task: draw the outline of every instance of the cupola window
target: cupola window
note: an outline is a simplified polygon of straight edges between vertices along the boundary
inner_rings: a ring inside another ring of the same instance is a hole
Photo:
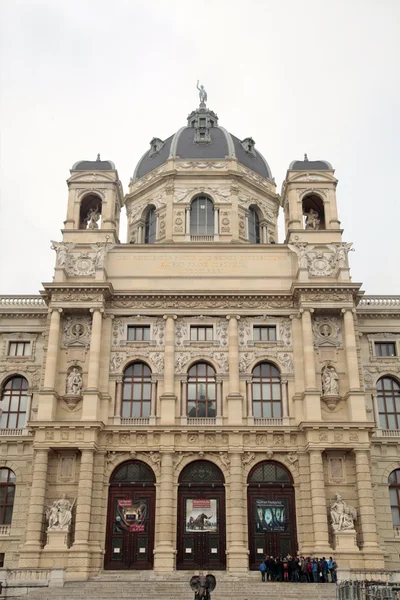
[[[249,211],[248,223],[249,231],[249,242],[253,244],[260,244],[260,226],[259,217],[256,210],[254,208],[250,208]]]
[[[156,211],[155,207],[150,207],[147,213],[145,223],[145,229],[144,244],[151,244],[156,242],[156,228],[157,220]]]
[[[196,236],[209,236],[214,235],[214,209],[213,202],[208,198],[204,196],[199,196],[192,201],[190,215],[190,234]]]

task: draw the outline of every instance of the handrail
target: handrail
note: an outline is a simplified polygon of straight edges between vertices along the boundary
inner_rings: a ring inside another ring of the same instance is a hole
[[[25,306],[29,307],[33,306],[43,307],[47,306],[43,298],[37,295],[13,295],[15,296],[7,295],[0,295],[0,306]]]
[[[367,296],[363,296],[359,303],[359,308],[369,307],[370,308],[380,308],[384,307],[389,308],[396,307],[400,307],[400,296],[392,295],[387,295],[383,296],[379,295],[371,295]]]

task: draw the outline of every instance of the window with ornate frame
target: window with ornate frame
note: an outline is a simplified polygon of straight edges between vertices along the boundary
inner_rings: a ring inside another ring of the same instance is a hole
[[[0,468],[0,525],[11,525],[15,494],[15,489],[16,477],[13,471],[7,468]]]
[[[123,376],[122,411],[121,418],[149,418],[151,409],[151,390],[152,384],[151,379],[152,373],[149,367],[145,363],[137,361],[131,364],[125,369]]]
[[[393,526],[396,527],[400,527],[400,469],[396,469],[390,474],[388,479],[389,487],[389,491],[391,510]]]
[[[150,341],[150,325],[127,325],[127,341]]]
[[[264,362],[257,365],[252,372],[252,394],[253,416],[256,418],[282,418],[282,399],[281,380],[279,370],[273,365],[267,362]]]
[[[194,198],[190,207],[190,234],[197,236],[214,236],[214,206],[212,200],[205,196],[199,196]]]
[[[380,378],[377,382],[377,395],[379,418],[380,427],[384,429],[389,429],[396,430],[400,429],[400,385],[394,378],[387,376]]]
[[[0,421],[0,429],[23,429],[26,422],[26,414],[28,403],[28,382],[23,376],[13,376],[7,380],[3,386],[0,405],[1,414]]]
[[[276,329],[276,325],[253,325],[253,341],[277,341]]]
[[[384,341],[386,342],[376,342],[374,343],[375,351],[375,356],[378,357],[395,357],[397,356],[396,347],[396,342],[393,341],[389,342]]]
[[[31,355],[31,341],[10,341],[8,347],[8,356],[18,357],[29,356]]]
[[[190,341],[213,341],[213,325],[191,325],[190,328]]]
[[[187,416],[190,418],[212,418],[216,417],[216,373],[213,367],[207,363],[201,362],[195,364],[189,369],[187,379]]]

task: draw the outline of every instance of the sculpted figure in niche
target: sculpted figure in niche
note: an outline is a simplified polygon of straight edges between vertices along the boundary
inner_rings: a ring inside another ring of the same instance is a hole
[[[98,222],[100,218],[100,214],[98,206],[97,208],[93,208],[89,209],[85,222],[87,223],[87,229],[98,229]]]
[[[325,323],[321,325],[319,331],[320,331],[320,335],[324,337],[330,337],[332,334],[331,326]]]
[[[66,390],[67,394],[77,395],[81,395],[82,389],[82,376],[79,370],[75,366],[67,377]]]
[[[320,227],[320,220],[319,215],[317,211],[311,208],[310,208],[309,212],[305,214],[306,218],[305,223],[305,228],[308,229],[313,229],[318,230]]]
[[[342,498],[340,494],[336,494],[334,499],[331,504],[330,512],[331,518],[331,522],[333,531],[354,530],[354,522],[357,518],[357,512],[355,508],[347,504]]]
[[[339,395],[339,378],[337,374],[336,369],[329,363],[323,367],[321,375],[322,383],[323,395]]]
[[[48,508],[46,512],[46,516],[48,523],[48,530],[68,530],[71,523],[72,517],[72,513],[73,503],[69,502],[66,498],[66,494],[64,493],[61,499],[53,502],[52,506]]]
[[[58,266],[61,267],[65,266],[67,258],[69,245],[68,247],[65,243],[59,243],[55,241],[51,241],[51,249],[55,250],[57,256]]]

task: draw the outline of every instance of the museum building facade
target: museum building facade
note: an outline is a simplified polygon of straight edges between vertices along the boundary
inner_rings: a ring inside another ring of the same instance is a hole
[[[0,439],[0,559],[5,567],[65,568],[67,578],[85,578],[105,570],[225,570],[236,573],[256,569],[264,554],[333,555],[342,567],[400,569],[400,297],[366,296],[351,279],[348,260],[351,244],[343,241],[336,201],[336,180],[332,166],[324,160],[296,160],[290,164],[279,196],[270,168],[250,137],[241,141],[219,125],[217,115],[206,106],[204,95],[198,108],[189,115],[187,125],[165,141],[155,137],[136,167],[125,196],[114,164],[108,160],[80,161],[73,165],[68,183],[67,214],[60,242],[51,242],[56,254],[54,277],[37,296],[0,296],[0,374],[1,396]],[[120,213],[125,207],[128,219],[128,243],[119,243]],[[285,240],[278,242],[277,221],[279,210],[284,212]]]

